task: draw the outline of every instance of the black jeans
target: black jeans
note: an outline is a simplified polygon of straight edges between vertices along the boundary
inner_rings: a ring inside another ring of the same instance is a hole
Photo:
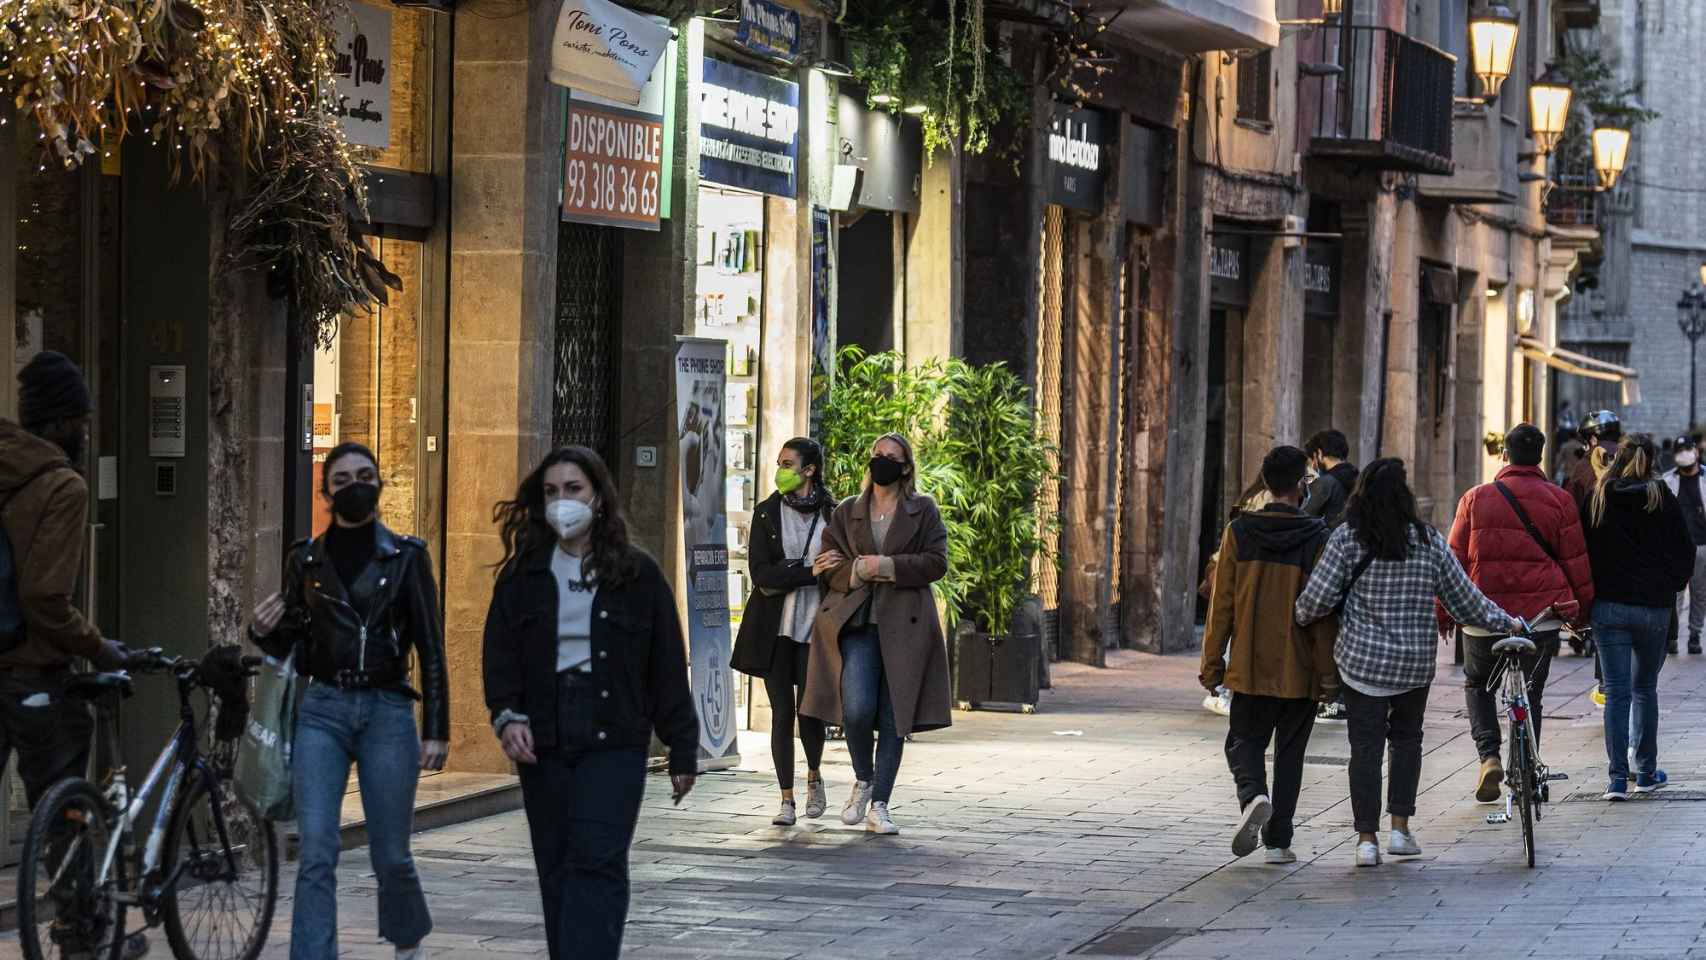
[[[33,809],[48,789],[62,779],[84,776],[88,762],[93,723],[88,706],[64,696],[64,686],[71,673],[66,671],[29,672],[0,671],[0,770],[4,768],[14,750],[18,756],[18,771],[24,786],[28,805]],[[39,695],[35,706],[27,703]]]
[[[1234,779],[1241,809],[1261,794],[1270,796],[1273,812],[1261,836],[1265,847],[1289,848],[1295,831],[1293,821],[1301,786],[1306,749],[1316,716],[1316,704],[1310,699],[1288,699],[1233,693],[1225,754]],[[1274,771],[1272,792],[1268,787],[1265,753],[1271,739],[1274,743]]]
[[[826,736],[825,725],[821,720],[797,714],[797,709],[804,696],[810,652],[810,645],[797,643],[788,637],[778,637],[775,642],[775,653],[764,683],[771,707],[771,749],[780,789],[790,792],[794,786],[794,734],[796,725],[810,771],[817,771],[821,765]]]
[[[598,749],[590,746],[591,699],[599,694],[591,680],[564,673],[558,683],[560,747],[539,752],[537,764],[518,764],[542,899],[545,929],[551,960],[618,960],[630,899],[628,855],[645,787],[647,752],[642,749]]]
[[[1473,636],[1465,633],[1462,637],[1465,697],[1472,734],[1480,759],[1499,758],[1502,752],[1502,735],[1496,691],[1488,691],[1485,686],[1499,659],[1490,648],[1502,638]],[[1533,636],[1539,652],[1534,655],[1518,658],[1529,679],[1529,710],[1536,738],[1541,734],[1544,692],[1551,663],[1558,649],[1559,635],[1556,631]]]
[[[1387,791],[1387,814],[1406,817],[1414,814],[1421,773],[1423,722],[1430,687],[1425,686],[1393,697],[1371,697],[1348,686],[1344,687],[1351,752],[1349,779],[1355,827],[1358,833],[1377,833],[1380,825],[1381,767],[1383,753],[1390,753],[1390,781]]]

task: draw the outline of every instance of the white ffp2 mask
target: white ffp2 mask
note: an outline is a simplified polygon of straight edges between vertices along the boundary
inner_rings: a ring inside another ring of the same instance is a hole
[[[559,499],[546,506],[546,520],[556,532],[561,540],[569,540],[581,536],[590,529],[594,521],[594,512],[586,503],[575,499]]]

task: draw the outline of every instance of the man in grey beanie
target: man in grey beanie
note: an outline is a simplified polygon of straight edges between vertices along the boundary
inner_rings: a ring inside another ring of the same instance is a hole
[[[75,658],[91,659],[100,669],[118,669],[126,654],[121,644],[105,639],[76,606],[74,597],[83,558],[89,499],[87,484],[78,471],[92,411],[89,389],[80,369],[62,354],[47,351],[36,355],[19,373],[19,424],[0,418],[0,768],[16,750],[19,772],[31,808],[58,780],[85,774],[93,724],[84,705],[63,695]],[[126,943],[125,958],[146,951],[146,940]]]

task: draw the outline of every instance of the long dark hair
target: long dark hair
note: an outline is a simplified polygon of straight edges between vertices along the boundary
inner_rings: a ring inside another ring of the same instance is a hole
[[[1606,470],[1599,477],[1594,487],[1589,504],[1591,525],[1598,527],[1604,522],[1608,490],[1614,484],[1624,481],[1642,483],[1646,486],[1646,512],[1655,513],[1662,507],[1662,482],[1656,477],[1657,449],[1650,435],[1637,433],[1625,437],[1620,441],[1615,454]]]
[[[331,494],[329,487],[332,465],[339,460],[352,455],[364,457],[373,465],[376,475],[379,471],[379,462],[371,449],[362,443],[347,441],[336,445],[327,455],[323,463],[321,493],[329,498]],[[382,479],[380,485],[382,489],[384,485]]]
[[[1360,544],[1378,559],[1402,561],[1410,556],[1409,532],[1414,530],[1419,541],[1425,541],[1427,527],[1420,519],[1415,497],[1407,482],[1407,473],[1403,460],[1395,458],[1382,458],[1371,463],[1361,473],[1346,506],[1345,521]]]
[[[584,572],[589,576],[595,573],[602,587],[616,587],[633,577],[637,573],[639,553],[630,543],[618,493],[608,468],[600,456],[588,447],[574,445],[553,450],[521,483],[514,498],[496,504],[492,517],[500,526],[505,555],[495,566],[499,578],[506,575],[528,555],[556,544],[558,536],[545,519],[544,476],[550,468],[567,463],[577,466],[591,483],[599,504],[590,536],[590,569]]]

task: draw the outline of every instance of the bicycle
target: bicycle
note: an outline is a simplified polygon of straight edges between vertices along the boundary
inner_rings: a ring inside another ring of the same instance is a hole
[[[25,960],[82,957],[119,960],[129,937],[163,925],[173,954],[179,960],[255,960],[265,943],[278,898],[278,847],[274,826],[233,788],[234,738],[214,722],[220,708],[231,712],[224,727],[243,725],[247,700],[236,708],[216,693],[218,680],[243,684],[261,659],[237,656],[233,646],[199,661],[165,655],[157,649],[132,654],[121,672],[77,674],[68,684],[65,695],[96,706],[96,745],[105,742],[109,757],[117,757],[116,704],[133,693],[130,672],[171,674],[176,679],[181,721],[134,795],[129,790],[124,765],[115,763],[101,788],[81,777],[63,780],[50,789],[34,811],[22,850],[17,897],[19,934]],[[218,731],[213,748],[203,751],[192,695],[199,688],[211,692],[206,728]],[[136,834],[147,803],[159,791],[159,803],[140,851]],[[131,907],[140,908],[145,926],[127,932],[126,915]]]
[[[1494,643],[1491,650],[1498,659],[1485,688],[1490,692],[1497,689],[1510,724],[1509,762],[1505,770],[1507,787],[1504,810],[1488,815],[1485,821],[1492,825],[1511,822],[1513,803],[1520,813],[1527,864],[1531,869],[1535,864],[1535,824],[1542,818],[1542,805],[1550,801],[1549,782],[1568,780],[1567,774],[1551,772],[1540,757],[1529,701],[1530,681],[1520,659],[1539,652],[1531,636],[1536,630],[1526,623],[1520,632]],[[1535,619],[1540,623],[1557,617],[1549,609]]]

